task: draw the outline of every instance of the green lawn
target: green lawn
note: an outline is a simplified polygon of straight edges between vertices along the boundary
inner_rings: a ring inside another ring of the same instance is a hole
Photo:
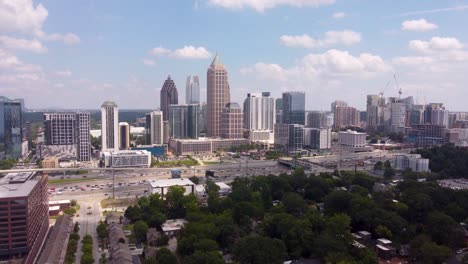
[[[108,198],[101,201],[101,206],[102,208],[117,207],[124,207],[128,206],[133,205],[137,202],[137,199],[135,198],[120,198],[116,199],[112,198]]]
[[[68,178],[64,179],[49,179],[48,183],[51,184],[60,184],[69,183],[82,182],[91,181],[95,179],[96,178]]]
[[[204,161],[202,162],[206,165],[216,165],[222,163],[219,161]]]

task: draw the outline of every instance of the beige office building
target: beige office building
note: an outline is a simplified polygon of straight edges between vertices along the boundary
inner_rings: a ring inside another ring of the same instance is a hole
[[[243,113],[240,107],[237,103],[228,103],[221,114],[221,119],[220,134],[221,138],[231,139],[238,138],[243,138]]]
[[[225,67],[220,60],[219,55],[217,53],[214,59],[207,71],[207,137],[220,137],[220,126],[221,114],[226,105],[226,104],[230,102],[230,90],[228,82],[228,75],[227,71]]]

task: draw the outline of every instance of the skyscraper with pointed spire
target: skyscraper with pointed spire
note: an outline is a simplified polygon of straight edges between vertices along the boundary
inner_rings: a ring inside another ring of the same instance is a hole
[[[163,85],[160,94],[160,108],[163,113],[163,120],[166,121],[169,119],[169,105],[174,104],[178,104],[178,92],[176,86],[174,82],[171,78],[172,77],[168,76]]]
[[[186,99],[185,103],[188,104],[200,104],[200,94],[199,79],[197,75],[191,75],[187,77],[186,86]]]
[[[228,80],[228,75],[227,71],[225,67],[221,61],[217,52],[215,57],[207,71],[207,118],[206,122],[207,126],[207,137],[220,137],[220,124],[221,114],[226,105],[226,104],[230,102],[230,90]]]

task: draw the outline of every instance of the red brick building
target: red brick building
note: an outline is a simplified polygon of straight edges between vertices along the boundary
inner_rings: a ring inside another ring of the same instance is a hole
[[[29,172],[27,173],[10,173],[0,179],[0,260],[17,259],[23,259],[26,264],[33,263],[38,254],[42,243],[47,233],[49,224],[48,213],[48,183],[47,176],[37,175]]]

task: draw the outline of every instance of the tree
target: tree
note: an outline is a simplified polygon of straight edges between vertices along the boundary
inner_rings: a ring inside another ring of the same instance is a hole
[[[97,235],[98,233],[98,238],[100,238],[102,240],[106,239],[108,236],[108,229],[106,223],[102,221],[100,221],[96,229]]]
[[[146,235],[148,231],[149,228],[147,223],[141,220],[138,220],[134,225],[134,231],[136,238],[140,241],[146,241]]]
[[[76,199],[72,199],[70,202],[70,205],[74,207],[75,206],[77,205],[77,200]]]
[[[168,191],[166,195],[166,202],[168,209],[168,217],[171,219],[179,218],[183,218],[185,215],[184,203],[183,205],[184,198],[185,188],[181,186],[171,186]]]
[[[240,241],[233,246],[233,255],[234,259],[242,264],[258,264],[269,263],[273,264],[278,263],[283,263],[283,262],[287,255],[286,252],[286,248],[284,244],[281,240],[269,238],[270,237],[254,236],[248,236],[238,240]]]
[[[282,201],[284,206],[285,206],[287,212],[291,214],[298,215],[299,215],[305,211],[306,207],[306,203],[303,198],[299,195],[295,193],[286,193],[283,197]]]
[[[444,246],[438,245],[432,242],[425,242],[421,247],[420,249],[422,257],[423,263],[433,264],[439,263],[443,263],[452,253],[450,249]]]
[[[383,170],[383,163],[381,161],[377,161],[374,166],[374,170]]]
[[[393,236],[391,231],[385,226],[381,225],[380,225],[376,227],[375,231],[376,235],[380,238],[383,238],[392,239]]]
[[[76,209],[71,207],[69,208],[64,209],[63,213],[64,211],[64,213],[69,215],[71,216],[75,214],[76,213]]]
[[[161,249],[157,251],[155,259],[157,264],[177,264],[178,262],[176,257],[169,249],[165,248],[161,248]]]
[[[185,258],[184,259],[183,263],[188,264],[204,264],[208,263],[213,264],[221,264],[225,263],[220,253],[216,251],[205,252],[201,251],[195,251],[193,254]]]

